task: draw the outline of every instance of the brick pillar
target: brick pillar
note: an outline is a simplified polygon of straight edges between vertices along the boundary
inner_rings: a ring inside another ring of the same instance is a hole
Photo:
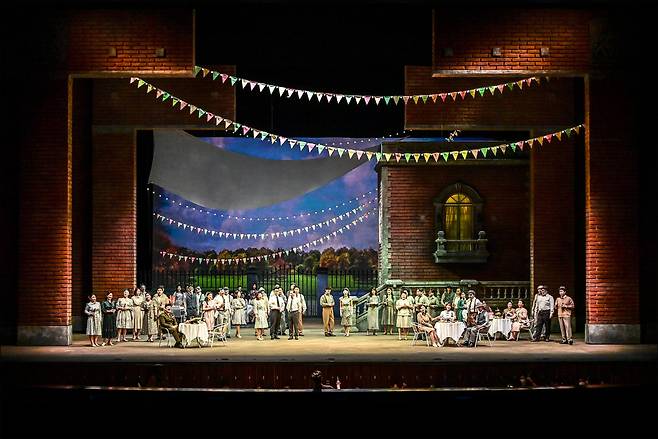
[[[92,290],[97,296],[104,298],[107,290],[113,291],[114,297],[120,296],[123,289],[135,287],[136,277],[136,217],[137,213],[136,196],[136,152],[134,131],[130,128],[109,128],[93,129],[92,138],[93,145],[92,186],[93,195],[92,208],[93,219],[92,234]]]
[[[21,146],[21,191],[19,203],[19,267],[17,337],[18,345],[70,345],[72,337],[71,315],[72,247],[72,157],[69,139],[70,121],[68,116],[69,84],[67,78],[59,78],[50,82],[32,108],[30,125]]]
[[[390,220],[389,174],[389,168],[382,166],[379,173],[379,210],[379,230],[378,275],[378,284],[381,285],[390,279],[391,266],[389,258],[390,250],[389,238]]]
[[[587,303],[586,326],[586,342],[591,343],[636,343],[640,341],[638,234],[638,215],[637,152],[630,139],[628,128],[632,127],[625,82],[611,78],[597,79],[587,78],[586,83],[586,154],[585,158],[586,174],[586,293]]]

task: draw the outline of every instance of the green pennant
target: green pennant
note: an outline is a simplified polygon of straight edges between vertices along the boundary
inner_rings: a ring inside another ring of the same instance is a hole
[[[382,154],[378,152],[375,154],[376,156],[377,161],[381,161],[382,155]]]
[[[219,75],[219,72],[213,71],[212,74],[212,79],[215,80],[216,80]]]
[[[384,100],[386,105],[388,105],[390,101],[391,97],[389,96],[384,96]]]
[[[516,152],[516,146],[514,143],[507,145],[511,147],[513,152]]]
[[[427,103],[428,95],[422,95],[421,98],[423,102],[423,103]]]
[[[234,86],[238,79],[238,78],[231,76],[229,78],[232,86]]]
[[[163,102],[167,100],[171,95],[170,94],[165,92],[162,96],[162,100]]]
[[[565,130],[565,132],[568,138],[569,137],[570,137],[572,133],[573,128],[572,130],[572,128],[567,128],[569,129]]]
[[[477,90],[481,97],[482,96],[483,96],[485,92],[485,88],[481,88],[477,89]]]
[[[325,146],[323,145],[317,145],[318,154],[321,154],[322,152],[325,148]]]
[[[342,157],[343,153],[344,155],[345,149],[341,148],[337,148],[336,150],[338,153],[339,157]]]
[[[234,123],[233,128],[233,132],[237,132],[238,128],[239,130],[240,124],[238,123]]]
[[[467,150],[464,150],[460,151],[461,154],[464,159],[466,159],[468,154],[468,151]]]
[[[452,152],[451,153],[451,154],[454,160],[457,160],[459,153],[460,152],[454,151]]]
[[[265,138],[270,134],[267,132],[261,132],[260,136],[261,138],[261,140],[265,140]]]
[[[205,113],[205,111],[201,109],[197,109],[198,117],[201,118]]]
[[[486,157],[489,150],[489,148],[487,147],[483,148],[481,148],[481,153],[482,151],[483,157],[487,158]]]
[[[498,147],[492,147],[491,150],[494,156],[498,155],[497,154]]]
[[[196,77],[201,70],[201,68],[197,66],[194,66],[193,71],[193,75]]]
[[[391,157],[392,157],[392,153],[383,153],[384,157],[386,161],[390,161]]]
[[[492,95],[496,94],[495,93],[496,88],[495,86],[491,86],[488,88]]]
[[[444,161],[448,161],[449,154],[448,152],[445,152],[441,153],[441,155],[444,160]]]
[[[139,78],[138,83],[137,89],[138,88],[142,87],[145,83],[145,81],[144,81],[140,79]]]
[[[409,161],[411,157],[411,153],[406,153],[405,152],[404,157],[406,161],[406,162],[410,162]]]
[[[507,84],[506,84],[509,89],[509,90],[513,90],[514,86],[514,83],[509,83]]]
[[[172,98],[172,107],[176,105],[179,101],[178,99],[174,98]]]
[[[300,148],[300,150],[303,150],[306,146],[306,142],[304,141],[298,141],[298,144]]]

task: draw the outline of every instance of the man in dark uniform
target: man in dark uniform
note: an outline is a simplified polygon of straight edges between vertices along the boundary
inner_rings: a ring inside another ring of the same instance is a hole
[[[178,323],[175,318],[172,312],[172,305],[168,303],[165,307],[164,311],[158,318],[159,327],[162,329],[167,329],[171,333],[174,338],[176,342],[174,347],[183,348],[182,341],[182,336],[178,330]]]

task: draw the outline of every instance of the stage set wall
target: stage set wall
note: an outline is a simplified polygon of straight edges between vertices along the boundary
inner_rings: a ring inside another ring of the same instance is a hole
[[[422,94],[468,89],[534,75],[551,75],[552,81],[518,91],[452,103],[449,97],[438,112],[434,106],[409,104],[405,108],[405,129],[484,131],[528,131],[533,137],[585,122],[587,132],[565,141],[548,143],[531,151],[528,165],[512,169],[480,161],[414,166],[385,163],[379,166],[381,239],[378,263],[382,282],[393,279],[429,281],[438,279],[529,280],[532,292],[540,284],[548,285],[555,296],[559,285],[565,285],[573,297],[576,288],[585,288],[585,335],[587,343],[636,343],[640,341],[640,319],[637,149],[628,133],[632,127],[628,82],[592,53],[605,37],[600,30],[611,18],[593,11],[560,9],[493,9],[475,15],[466,9],[435,9],[433,19],[433,67],[407,66],[405,73],[405,94]],[[437,227],[432,201],[448,184],[463,182],[475,188],[484,197],[484,226],[491,255],[487,264],[436,264],[433,260]],[[500,48],[500,56],[494,56],[494,48]],[[540,54],[543,47],[549,48],[548,54]],[[486,181],[495,172],[494,181]]]
[[[396,275],[461,278],[474,274],[439,267],[431,262],[433,198],[448,182],[460,177],[488,198],[501,200],[500,212],[490,207],[486,226],[494,247],[509,245],[520,259],[495,256],[487,274],[491,279],[526,275],[533,287],[540,283],[576,288],[581,268],[574,266],[574,237],[582,232],[586,307],[586,335],[588,343],[634,343],[640,340],[638,236],[637,208],[618,209],[619,204],[637,206],[637,149],[627,133],[632,124],[624,92],[611,99],[609,89],[626,90],[630,85],[622,79],[600,73],[591,57],[593,15],[585,10],[539,9],[492,11],[476,21],[467,10],[440,9],[434,12],[433,67],[407,67],[405,89],[424,93],[472,86],[536,74],[548,74],[562,77],[526,91],[444,105],[406,106],[406,128],[527,131],[534,136],[585,120],[586,134],[568,142],[552,143],[532,152],[528,165],[500,167],[504,177],[494,183],[493,171],[483,164],[479,176],[468,179],[462,177],[463,168],[442,167],[442,177],[431,166],[382,166],[380,173],[391,185],[383,194],[382,229],[390,231],[380,264]],[[57,52],[45,70],[24,72],[38,84],[26,94],[31,101],[22,135],[16,140],[20,150],[16,289],[17,293],[16,341],[25,345],[71,345],[73,327],[89,293],[119,292],[136,284],[137,194],[136,179],[135,130],[163,127],[202,129],[208,125],[183,113],[176,113],[128,84],[129,76],[140,76],[214,112],[234,118],[236,98],[232,89],[191,78],[195,59],[195,12],[189,9],[129,10],[114,9],[55,12],[28,30],[42,33],[44,46],[51,38]],[[574,169],[575,153],[583,148],[584,223],[581,231],[574,216],[556,217],[562,209],[572,210],[578,204]],[[509,219],[513,211],[526,216],[527,223],[515,237],[510,226],[493,222],[493,214]],[[548,58],[536,55],[543,46],[551,48]],[[492,47],[502,47],[502,57],[491,56]],[[451,48],[454,56],[445,56],[444,48]],[[505,201],[510,195],[519,199],[517,203]],[[164,57],[156,56],[157,49],[164,49]]]

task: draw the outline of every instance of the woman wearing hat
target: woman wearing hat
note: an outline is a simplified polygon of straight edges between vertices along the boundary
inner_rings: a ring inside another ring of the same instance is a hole
[[[254,302],[255,324],[256,334],[257,340],[263,340],[264,331],[269,325],[268,317],[269,311],[268,301],[264,297],[264,292],[262,288],[258,292],[256,299]]]
[[[244,311],[246,307],[246,303],[242,295],[241,290],[236,290],[236,297],[232,299],[231,304],[231,308],[233,313],[232,318],[232,323],[236,328],[236,333],[235,331],[236,338],[242,338],[240,334],[240,325],[246,325],[246,320]]]

